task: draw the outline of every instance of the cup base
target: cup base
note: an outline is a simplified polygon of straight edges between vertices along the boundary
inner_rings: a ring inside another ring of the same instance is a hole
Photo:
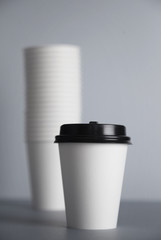
[[[117,225],[111,226],[107,226],[93,227],[87,227],[73,226],[74,225],[71,226],[67,224],[67,228],[73,229],[88,230],[112,230],[117,228]]]

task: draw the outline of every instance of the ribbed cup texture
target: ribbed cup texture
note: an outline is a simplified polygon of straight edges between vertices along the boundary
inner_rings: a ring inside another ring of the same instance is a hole
[[[34,47],[25,49],[25,65],[26,87],[26,141],[54,141],[55,135],[59,134],[60,125],[66,123],[73,123],[80,122],[81,118],[81,76],[80,55],[80,51],[79,47],[70,45],[52,45],[54,46]]]

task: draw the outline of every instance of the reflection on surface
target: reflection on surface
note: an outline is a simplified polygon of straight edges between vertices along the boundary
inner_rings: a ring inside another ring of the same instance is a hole
[[[22,201],[0,201],[0,220],[3,222],[22,224],[45,225],[50,225],[54,226],[65,227],[66,225],[65,216],[65,212],[63,211],[40,211],[34,210],[29,202],[25,201],[21,202]]]
[[[136,239],[145,240],[157,240],[161,239],[161,232],[160,228],[161,224],[161,203],[139,202],[122,202],[120,206],[120,211],[118,224],[118,228],[113,230],[79,230],[67,228],[66,229],[65,212],[61,211],[37,211],[32,209],[29,202],[21,201],[0,201],[0,240],[16,240],[20,239],[27,240],[51,240],[100,240],[138,240]]]

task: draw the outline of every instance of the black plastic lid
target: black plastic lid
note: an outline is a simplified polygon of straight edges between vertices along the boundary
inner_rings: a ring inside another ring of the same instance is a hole
[[[126,130],[125,126],[121,125],[109,124],[99,124],[96,122],[89,122],[89,124],[66,124],[62,125],[60,131],[60,135],[59,135],[55,137],[55,141],[56,143],[67,142],[85,142],[92,143],[90,142],[103,143],[118,143],[131,144],[130,139],[130,137],[126,136]]]

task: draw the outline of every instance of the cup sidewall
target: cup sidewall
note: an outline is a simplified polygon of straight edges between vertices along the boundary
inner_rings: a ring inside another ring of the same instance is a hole
[[[87,143],[59,143],[59,148],[63,181],[65,199],[67,220],[67,226],[82,229],[109,229],[116,228],[117,224],[118,214],[119,209],[122,186],[127,150],[128,144]]]

